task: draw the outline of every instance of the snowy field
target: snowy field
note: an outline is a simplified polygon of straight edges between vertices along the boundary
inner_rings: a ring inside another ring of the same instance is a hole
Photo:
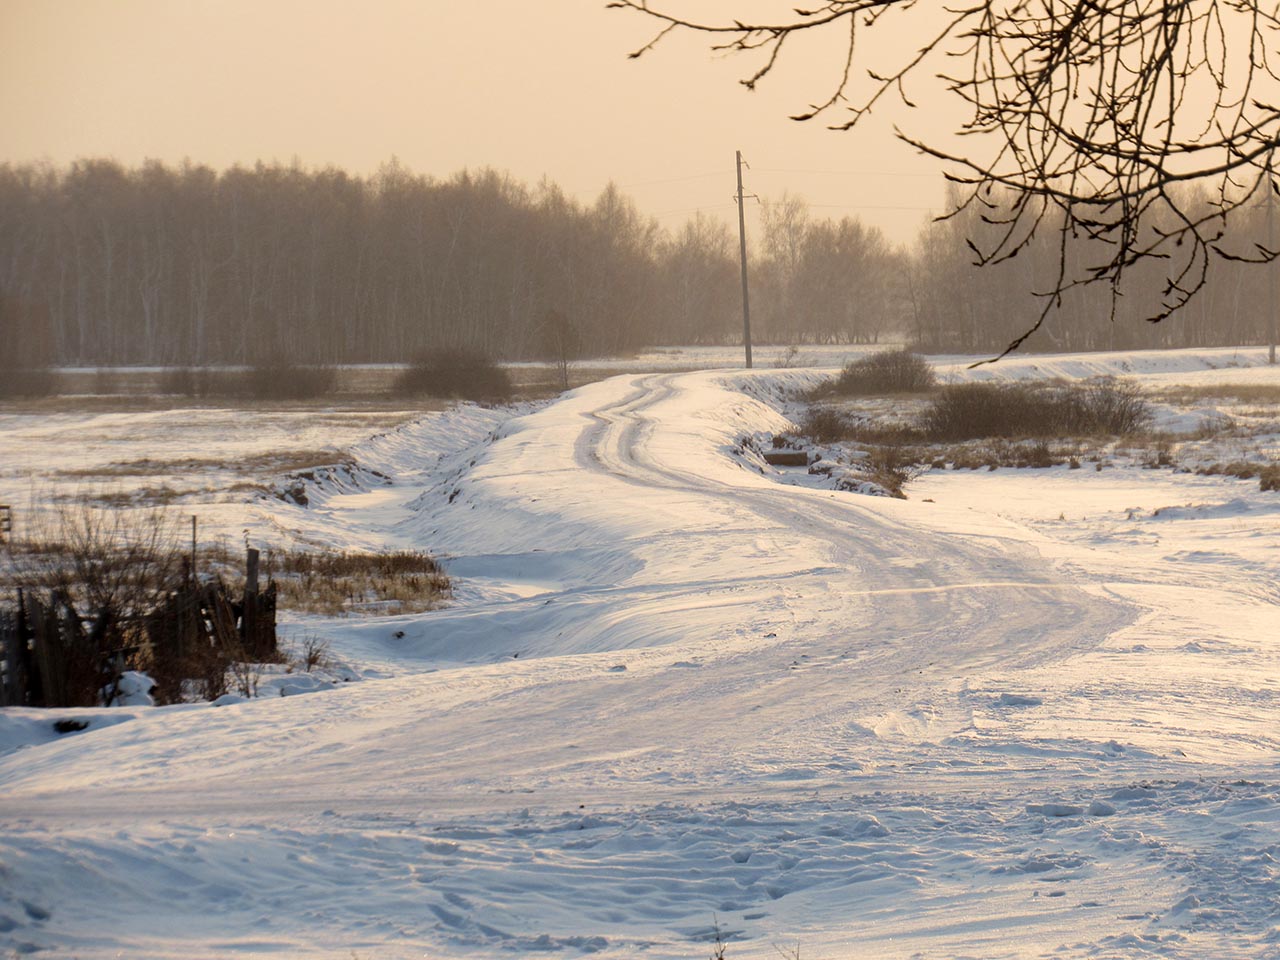
[[[844,358],[827,353],[805,366],[625,374],[516,411],[460,407],[383,429],[341,414],[0,412],[0,501],[37,503],[91,481],[100,495],[165,478],[175,510],[200,514],[206,538],[429,550],[445,558],[459,585],[451,607],[415,616],[298,621],[292,628],[324,635],[358,680],[328,691],[233,704],[0,714],[0,955],[150,958],[709,957],[717,932],[735,958],[1280,958],[1280,497],[1249,481],[1114,464],[1104,470],[931,471],[910,485],[906,502],[798,486],[740,449],[742,436],[789,429],[787,392],[812,385]],[[1123,374],[1152,389],[1226,383],[1280,386],[1263,349],[1015,358],[970,372],[961,358],[937,359],[948,378]],[[320,449],[349,465],[310,484],[305,508],[270,496],[272,457]],[[1160,408],[1166,427],[1239,412],[1227,401],[1199,400],[1193,409]],[[92,720],[87,731],[57,738],[50,720],[73,713]],[[734,362],[727,351],[688,351],[689,367]],[[234,492],[241,460],[263,490]]]

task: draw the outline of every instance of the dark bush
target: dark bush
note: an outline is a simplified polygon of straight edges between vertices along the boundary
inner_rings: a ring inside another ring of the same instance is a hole
[[[294,400],[309,399],[332,393],[337,383],[337,370],[334,366],[314,365],[302,366],[279,360],[271,360],[256,364],[243,373],[240,378],[240,392],[251,398],[266,400]]]
[[[392,389],[398,395],[456,398],[477,401],[503,401],[512,397],[513,387],[508,372],[480,352],[458,349],[438,351],[418,359],[398,376]]]
[[[1114,435],[1125,435],[1138,433],[1149,427],[1153,416],[1150,406],[1139,390],[1134,385],[1110,378],[1097,378],[1077,385],[1075,393],[1079,418],[1084,426],[1094,428],[1082,432],[1104,433]]]
[[[51,367],[56,357],[51,332],[54,328],[47,311],[40,305],[0,293],[0,397],[9,398],[46,396],[56,392],[57,379]]]
[[[209,367],[180,367],[164,369],[157,382],[156,389],[158,393],[194,397],[225,397],[251,393],[246,386],[246,372],[237,370]],[[284,365],[285,372],[298,369]]]
[[[955,441],[992,437],[1061,437],[1132,434],[1148,426],[1152,415],[1147,403],[1133,386],[1107,378],[1082,383],[1066,384],[981,382],[950,385],[943,388],[921,415],[920,428],[933,441]]]
[[[14,368],[0,368],[0,397],[8,398],[48,396],[54,392],[55,378],[53,371],[46,367],[26,368]]]
[[[100,368],[93,371],[89,392],[94,395],[102,396],[115,395],[127,392],[125,378],[120,371],[108,368]]]
[[[848,363],[831,387],[831,392],[841,395],[874,395],[904,393],[920,393],[932,390],[936,384],[936,376],[931,365],[921,356],[906,350],[894,350],[874,353]]]
[[[178,367],[165,369],[159,376],[156,387],[157,393],[192,397],[208,395],[208,371],[202,368]]]
[[[852,425],[849,419],[838,411],[828,407],[811,407],[798,427],[801,434],[819,443],[830,443],[850,439]]]
[[[908,445],[920,443],[926,439],[914,425],[895,421],[883,422],[855,415],[846,414],[833,407],[812,405],[797,426],[799,434],[820,443],[851,441],[872,445]]]

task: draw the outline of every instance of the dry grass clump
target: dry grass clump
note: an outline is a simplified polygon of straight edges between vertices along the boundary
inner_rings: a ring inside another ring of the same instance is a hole
[[[1264,470],[1273,471],[1275,466],[1266,467],[1261,464],[1244,460],[1236,460],[1227,462],[1215,462],[1199,466],[1196,470],[1197,474],[1207,476],[1229,476],[1237,479],[1248,480],[1261,475]]]
[[[98,466],[60,470],[57,476],[92,478],[150,477],[231,468],[243,472],[288,473],[350,461],[349,456],[341,451],[329,449],[304,450],[274,451],[240,457],[234,460],[189,457],[162,460],[147,458],[114,462]]]
[[[994,438],[978,442],[928,446],[917,451],[918,459],[940,469],[968,470],[1008,468],[1026,469],[1051,467],[1066,463],[1078,468],[1080,459],[1079,450],[1075,445],[1054,444],[1044,440],[1020,441]]]
[[[60,496],[53,498],[59,501],[68,501],[103,507],[113,507],[164,506],[173,504],[191,496],[209,492],[208,488],[199,489],[193,488],[177,489],[167,484],[159,484],[127,489],[98,490],[94,492]]]
[[[380,553],[286,550],[272,550],[266,556],[266,570],[277,586],[279,607],[331,616],[352,612],[377,613],[403,613],[434,609],[450,596],[450,580],[439,564],[427,554],[415,551],[396,551]]]
[[[936,376],[932,367],[924,357],[904,349],[873,353],[848,363],[830,387],[829,392],[838,395],[857,395],[861,396],[928,392],[936,386]]]
[[[499,402],[509,400],[515,391],[507,371],[485,355],[476,351],[460,349],[438,351],[419,358],[398,376],[392,388],[395,395],[455,398],[477,401]]]
[[[1177,405],[1192,406],[1209,400],[1228,400],[1243,403],[1252,403],[1276,405],[1280,404],[1280,385],[1269,383],[1224,383],[1198,386],[1186,385],[1175,385],[1154,395],[1161,401]]]
[[[1156,469],[1176,466],[1177,461],[1173,444],[1167,438],[1157,438],[1134,450],[1129,451],[1138,455],[1143,466],[1149,469]]]
[[[1243,480],[1258,478],[1260,491],[1265,492],[1280,491],[1280,461],[1273,460],[1267,463],[1243,460],[1235,460],[1227,462],[1215,462],[1199,466],[1194,470],[1198,475],[1213,476],[1227,476]]]
[[[241,390],[246,397],[262,400],[295,400],[308,399],[328,395],[334,391],[337,381],[337,369],[328,365],[301,365],[279,360],[271,360],[256,364],[242,373],[240,380]]]
[[[278,609],[336,617],[347,613],[390,614],[419,612],[438,608],[451,596],[451,582],[441,565],[430,555],[419,551],[366,552],[333,550],[321,547],[277,548],[263,549],[262,573],[276,588]],[[202,547],[200,557],[201,570],[211,571],[237,587],[243,571],[244,555],[225,544]]]

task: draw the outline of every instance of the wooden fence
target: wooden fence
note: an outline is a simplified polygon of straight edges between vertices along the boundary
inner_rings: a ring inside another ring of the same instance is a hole
[[[44,595],[19,590],[13,607],[0,609],[0,706],[91,706],[98,705],[125,669],[144,669],[156,683],[159,698],[166,703],[183,699],[190,683],[200,684],[202,695],[212,698],[226,691],[226,669],[234,661],[263,662],[278,659],[276,628],[276,592],[274,582],[259,590],[257,552],[250,549],[245,594],[235,600],[221,582],[192,583],[168,595],[156,608],[130,616],[120,616],[108,608],[82,615],[66,591],[52,591]]]

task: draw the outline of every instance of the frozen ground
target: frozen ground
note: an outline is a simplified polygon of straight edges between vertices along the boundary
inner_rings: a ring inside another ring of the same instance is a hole
[[[1277,565],[1280,507],[1253,482],[1129,468],[928,474],[905,502],[790,486],[737,450],[741,435],[786,428],[780,397],[816,372],[761,370],[624,375],[514,417],[463,406],[346,446],[359,469],[313,486],[308,508],[263,498],[218,516],[210,530],[357,546],[416,545],[444,554],[463,584],[452,608],[411,617],[307,622],[368,679],[329,692],[219,706],[84,711],[90,730],[56,739],[38,711],[0,711],[0,950],[72,957],[471,957],[508,956],[707,957],[718,924],[731,958],[799,953],[809,958],[1280,957],[1280,818]],[[1279,381],[1258,350],[1018,359],[994,369],[1001,376],[1127,372],[1146,381]],[[14,464],[47,425],[7,418],[0,446]],[[166,424],[152,432],[183,449],[198,457],[211,435]],[[36,470],[89,454],[50,444]],[[0,495],[34,483],[14,467],[0,474]]]

